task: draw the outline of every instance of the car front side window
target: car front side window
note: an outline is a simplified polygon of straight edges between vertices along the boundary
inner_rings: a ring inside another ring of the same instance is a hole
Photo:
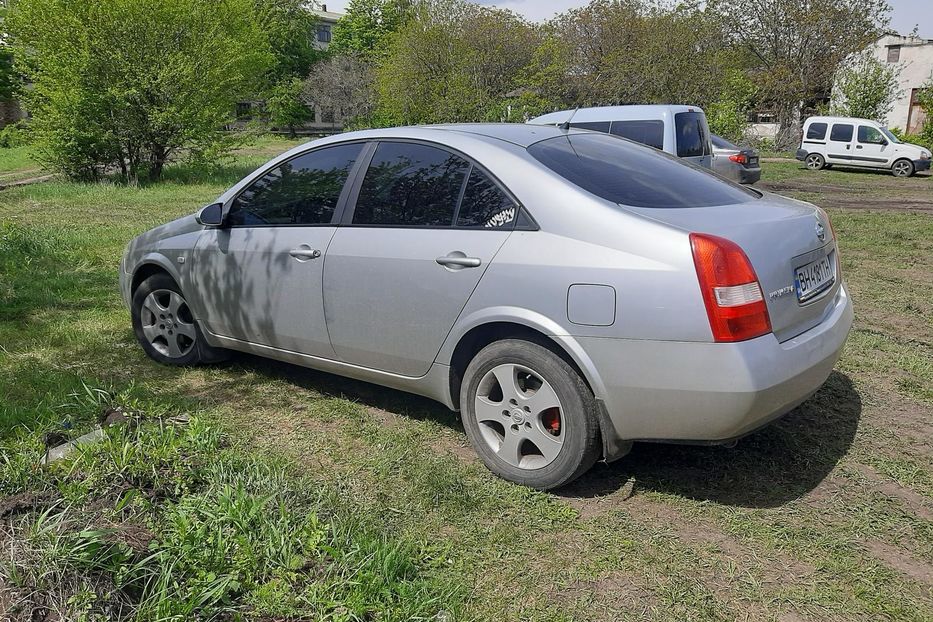
[[[859,143],[866,144],[881,144],[885,142],[885,139],[882,133],[876,128],[869,126],[859,125],[858,130],[857,139]]]
[[[344,185],[363,145],[358,143],[323,148],[295,157],[273,168],[246,187],[233,202],[225,222],[232,227],[257,226],[318,225],[331,223]]]
[[[358,225],[421,227],[451,227],[470,164],[458,155],[436,147],[415,143],[386,141],[378,144],[362,183],[351,223]]]

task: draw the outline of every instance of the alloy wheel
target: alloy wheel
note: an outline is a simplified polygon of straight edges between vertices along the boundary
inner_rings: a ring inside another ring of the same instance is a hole
[[[808,169],[814,170],[818,170],[822,168],[823,164],[822,158],[818,155],[814,154],[806,157],[806,165]]]
[[[155,350],[164,356],[175,359],[185,357],[195,346],[197,334],[192,315],[187,303],[179,293],[166,289],[159,289],[150,293],[143,302],[140,315],[142,331],[146,339]]]
[[[912,165],[905,161],[897,161],[893,166],[893,172],[895,176],[901,177],[905,177],[909,176],[912,171]]]
[[[479,383],[474,404],[474,412],[483,439],[498,457],[510,465],[524,469],[539,469],[548,465],[556,459],[563,445],[565,434],[562,406],[556,392],[550,384],[532,369],[518,364],[502,364],[488,371]]]

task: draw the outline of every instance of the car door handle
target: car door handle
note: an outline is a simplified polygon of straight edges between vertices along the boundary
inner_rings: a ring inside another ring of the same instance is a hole
[[[289,251],[289,255],[299,260],[304,260],[317,259],[322,255],[320,250],[303,247],[299,247]]]
[[[857,145],[856,148],[857,149],[862,149],[863,147],[861,145]]]
[[[435,261],[440,265],[447,267],[472,268],[478,267],[482,264],[480,258],[460,256],[445,256],[443,257],[438,257]]]

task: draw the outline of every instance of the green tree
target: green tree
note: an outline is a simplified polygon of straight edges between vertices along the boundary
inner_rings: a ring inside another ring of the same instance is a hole
[[[706,106],[706,112],[711,131],[731,141],[743,141],[748,127],[748,114],[757,89],[743,70],[734,70],[727,79],[720,97],[712,103]]]
[[[432,0],[418,4],[413,15],[396,36],[392,37],[384,59],[377,65],[376,80],[378,95],[377,117],[381,122],[396,124],[497,120],[501,118],[503,103],[522,85],[520,77],[531,62],[540,38],[534,27],[511,12],[483,7],[458,0]]]
[[[919,103],[925,115],[925,118],[919,134],[920,142],[925,146],[933,150],[933,73],[918,92],[918,97]]]
[[[883,123],[891,110],[899,92],[899,69],[897,65],[880,62],[871,51],[864,51],[845,62],[837,73],[835,79],[832,113],[837,115],[871,119]]]
[[[290,77],[282,80],[269,91],[266,97],[266,113],[270,124],[273,128],[288,130],[290,136],[294,138],[296,134],[296,130],[308,121],[313,118],[313,110],[303,101],[304,83],[300,77]]]
[[[205,157],[218,152],[230,143],[230,137],[220,131],[231,120],[236,100],[255,89],[274,62],[268,39],[257,24],[252,0],[18,0],[8,19],[18,69],[34,84],[23,93],[32,117],[31,129],[43,161],[73,178],[94,179],[114,168],[127,180],[158,179],[171,159]]]
[[[335,24],[329,51],[336,54],[350,54],[365,59],[378,58],[384,56],[392,35],[401,29],[413,13],[413,0],[350,0],[346,8],[345,16]]]
[[[788,144],[796,143],[803,106],[814,104],[830,92],[834,73],[842,60],[862,50],[878,38],[889,20],[890,8],[885,0],[709,0],[708,11],[718,14],[725,25],[728,39],[747,53],[760,99],[773,105],[777,111],[784,142]]]

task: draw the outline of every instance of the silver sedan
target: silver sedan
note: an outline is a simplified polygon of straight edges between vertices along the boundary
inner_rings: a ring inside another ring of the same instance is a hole
[[[752,148],[738,146],[717,135],[710,135],[713,148],[712,170],[727,179],[743,184],[753,184],[759,181],[761,176],[761,169],[758,151]]]
[[[341,134],[302,145],[262,166],[201,211],[149,231],[131,241],[121,262],[120,284],[140,344],[149,356],[164,364],[188,365],[221,360],[231,351],[248,352],[428,396],[461,413],[464,429],[482,460],[496,475],[543,490],[570,483],[598,460],[618,460],[638,439],[725,443],[754,431],[805,401],[828,377],[848,335],[854,313],[840,274],[836,240],[825,212],[809,204],[739,187],[666,154],[614,136],[542,126],[491,124],[384,129]]]

